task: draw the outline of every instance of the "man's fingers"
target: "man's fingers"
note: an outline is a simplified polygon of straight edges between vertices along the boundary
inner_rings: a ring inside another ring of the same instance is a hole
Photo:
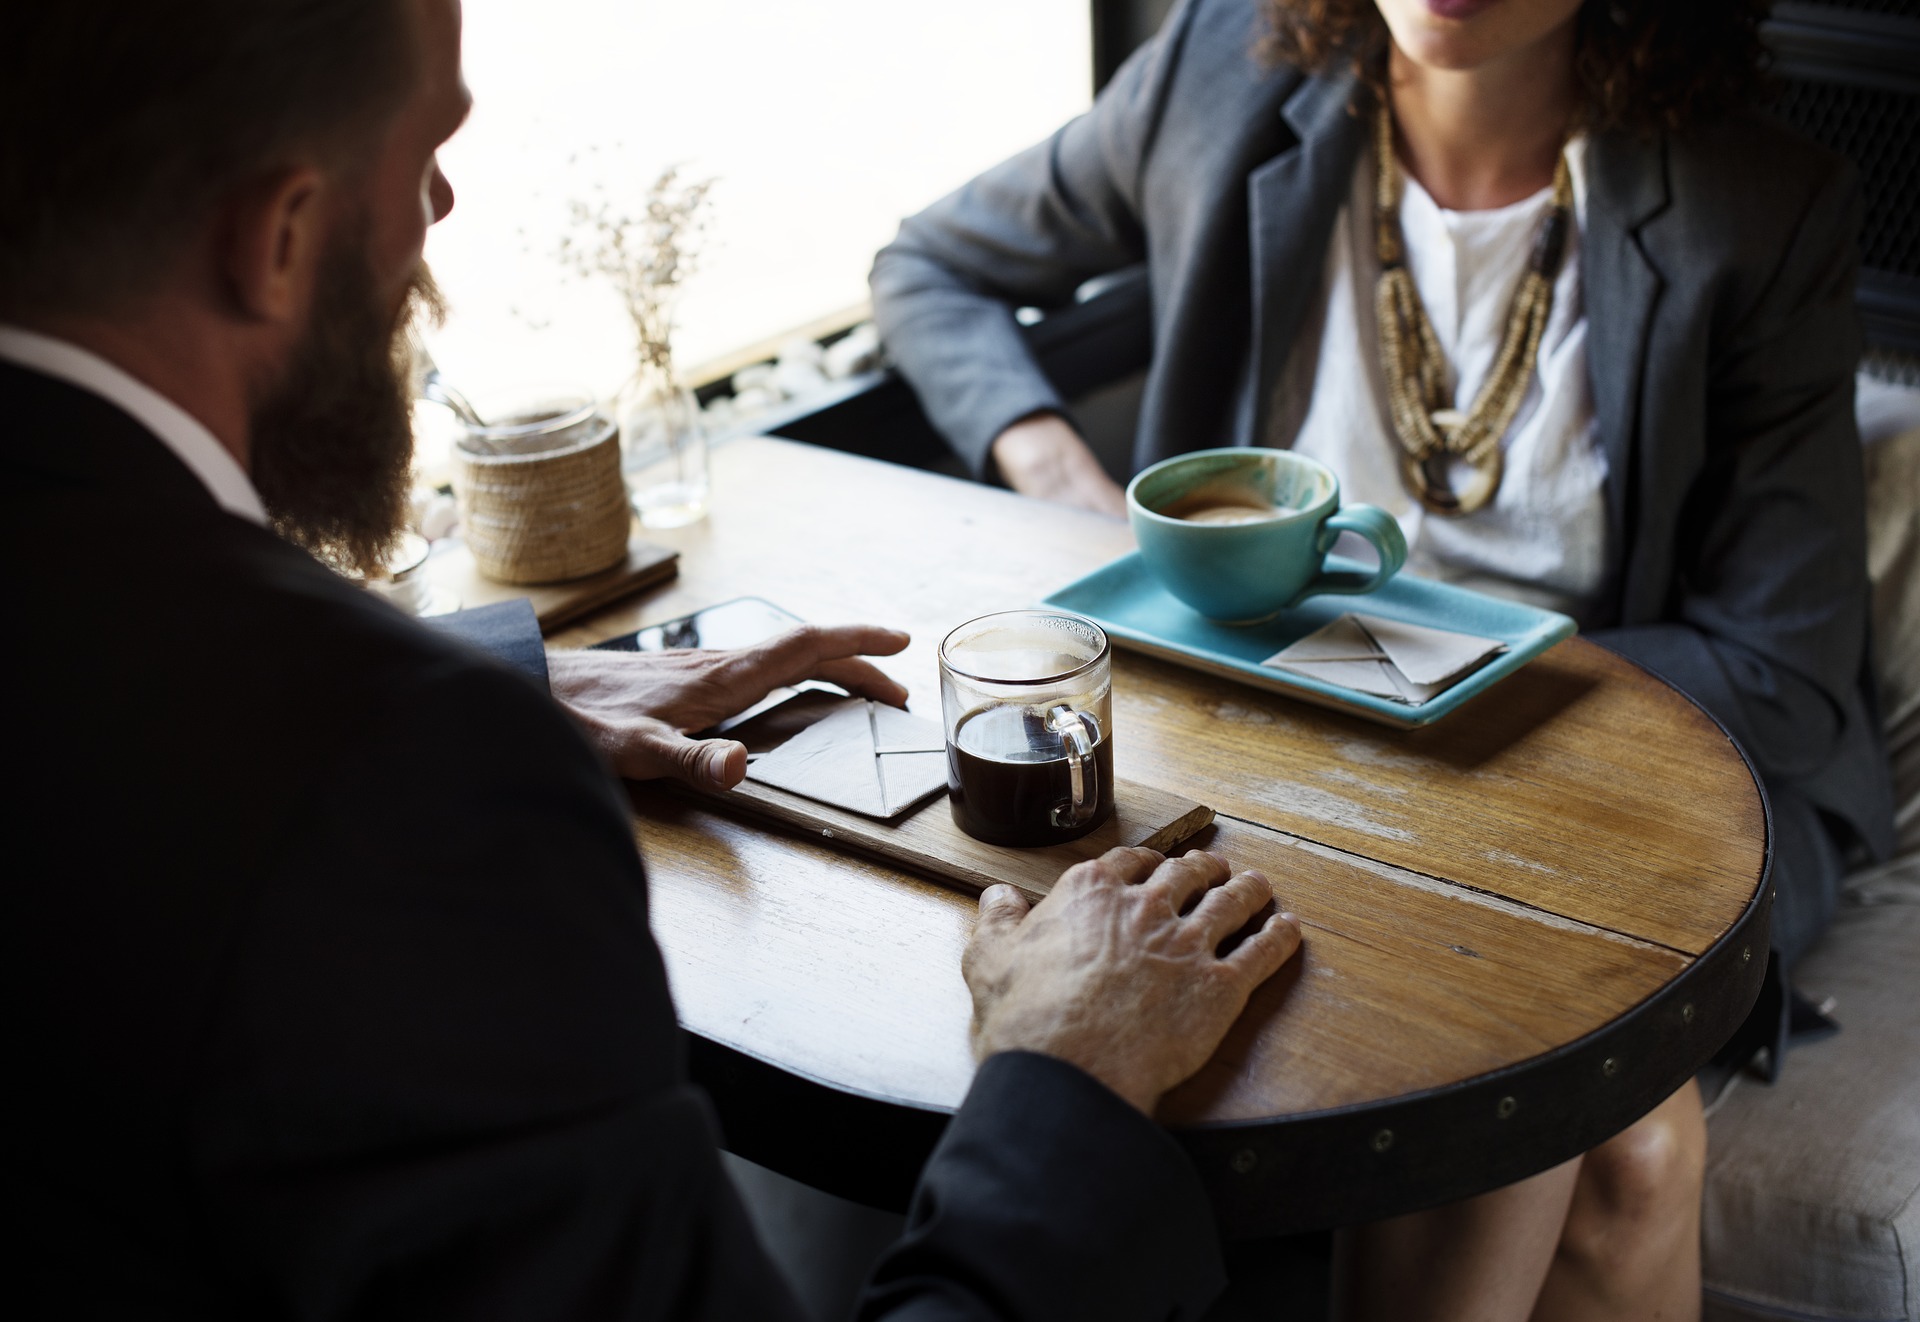
[[[834,626],[802,625],[769,639],[753,650],[768,661],[777,673],[776,683],[792,683],[810,677],[821,664],[837,659],[860,656],[884,656],[897,654],[909,644],[910,636],[905,632],[879,626],[855,624]]]
[[[731,789],[745,779],[748,763],[748,751],[745,745],[736,741],[720,739],[698,741],[703,752],[699,760],[702,775],[712,788]]]
[[[807,678],[821,680],[840,686],[856,696],[869,698],[903,709],[908,697],[907,689],[871,663],[857,658],[847,658],[823,662]]]
[[[1150,849],[1135,847],[1119,847],[1107,851],[1096,861],[1097,869],[1089,869],[1090,874],[1110,876],[1125,884],[1132,885],[1146,880],[1165,860],[1164,855]],[[1089,866],[1082,864],[1071,870],[1068,875]]]
[[[1269,916],[1260,928],[1241,942],[1222,962],[1244,979],[1249,988],[1257,986],[1278,971],[1301,948],[1302,934],[1297,918],[1292,913],[1276,913]]]
[[[1155,870],[1151,879],[1152,883],[1164,887],[1169,893],[1176,912],[1184,911],[1199,895],[1231,876],[1231,866],[1219,856],[1195,849],[1180,857],[1169,859]]]
[[[1188,921],[1198,925],[1213,944],[1217,945],[1239,930],[1273,898],[1272,885],[1262,873],[1251,869],[1231,875],[1221,884],[1208,891],[1190,915]]]
[[[994,952],[1013,934],[1026,917],[1031,907],[1025,895],[1011,885],[997,884],[986,889],[980,896],[978,917],[974,931],[962,954],[961,971],[976,1004],[972,1032],[978,1033],[982,1016],[989,1004],[1003,992],[1004,967]]]
[[[648,722],[634,727],[613,760],[621,774],[631,779],[676,779],[701,790],[730,789],[744,778],[747,766],[746,745],[727,739],[695,740],[659,722]]]
[[[823,626],[800,625],[760,644],[731,653],[725,661],[724,682],[741,708],[750,705],[774,689],[818,677],[893,705],[904,705],[906,691],[874,667],[864,665],[834,673],[837,664],[864,655],[892,655],[906,648],[911,636],[901,631],[870,625]]]
[[[1005,884],[997,884],[982,892],[979,901],[979,914],[973,936],[974,945],[989,944],[1005,936],[1019,926],[1030,910],[1031,906],[1025,895],[1015,887]]]

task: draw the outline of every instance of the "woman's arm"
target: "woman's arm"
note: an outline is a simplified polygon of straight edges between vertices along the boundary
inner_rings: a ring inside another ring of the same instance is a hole
[[[1019,419],[998,433],[989,447],[993,465],[1012,489],[1034,498],[1122,518],[1126,517],[1125,490],[1111,477],[1069,419],[1057,413],[1046,412]]]
[[[977,473],[987,474],[992,443],[1013,424],[1036,415],[1065,415],[1065,405],[1032,356],[1013,316],[1015,307],[1064,305],[1086,279],[1143,261],[1146,247],[1139,209],[1139,178],[1193,6],[1182,3],[1154,39],[1128,59],[1089,111],[1038,145],[1010,159],[903,223],[897,239],[878,254],[871,276],[875,315],[888,349],[938,429]]]

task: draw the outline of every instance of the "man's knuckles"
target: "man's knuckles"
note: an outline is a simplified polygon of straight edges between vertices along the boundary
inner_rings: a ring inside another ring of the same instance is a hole
[[[1244,874],[1236,874],[1208,890],[1195,908],[1193,916],[1206,925],[1217,928],[1224,924],[1231,928],[1238,927],[1271,902],[1271,888],[1263,881]]]
[[[765,655],[772,663],[806,667],[816,663],[821,659],[824,645],[824,631],[820,625],[805,623],[787,630],[763,645]]]
[[[1100,869],[1099,874],[1102,879],[1113,884],[1130,885],[1146,880],[1164,861],[1164,856],[1156,851],[1142,847],[1119,847],[1107,851],[1092,862]]]
[[[1274,898],[1274,891],[1270,880],[1262,873],[1252,870],[1247,870],[1238,873],[1231,879],[1241,890],[1255,909],[1272,902]]]
[[[1273,899],[1271,887],[1262,876],[1243,872],[1232,876],[1213,892],[1220,897],[1219,904],[1231,915],[1237,915],[1242,923]]]
[[[1133,870],[1128,865],[1128,861],[1123,855],[1126,851],[1114,850],[1094,859],[1084,861],[1068,869],[1062,876],[1055,889],[1073,889],[1118,888],[1128,884]]]
[[[674,775],[691,783],[703,783],[712,779],[707,773],[707,761],[711,751],[707,744],[675,740],[668,751]]]

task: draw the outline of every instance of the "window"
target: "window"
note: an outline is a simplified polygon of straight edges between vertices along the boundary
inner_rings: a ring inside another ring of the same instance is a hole
[[[466,0],[464,53],[467,79],[477,101],[470,122],[440,153],[457,198],[454,213],[430,234],[426,255],[452,305],[450,320],[430,341],[439,366],[453,383],[571,380],[608,395],[630,374],[631,340],[615,293],[569,272],[556,254],[572,197],[591,201],[596,183],[618,201],[636,200],[663,166],[682,161],[690,177],[716,177],[705,257],[681,300],[676,355],[685,370],[863,303],[872,253],[892,237],[899,219],[1047,133],[1091,103],[1090,28],[1087,0],[972,0],[964,5],[901,0]]]

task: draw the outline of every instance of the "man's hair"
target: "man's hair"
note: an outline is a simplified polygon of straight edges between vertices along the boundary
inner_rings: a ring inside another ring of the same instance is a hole
[[[0,5],[0,320],[42,313],[97,313],[147,291],[165,275],[230,190],[307,160],[346,167],[405,98],[419,53],[407,0],[5,0]]]
[[[1585,0],[1578,14],[1576,72],[1582,91],[1585,126],[1596,129],[1620,129],[1643,135],[1683,129],[1694,120],[1730,108],[1752,96],[1762,81],[1764,53],[1758,29],[1771,0]],[[1383,85],[1389,34],[1373,0],[1258,0],[1269,24],[1261,49],[1270,59],[1316,73],[1348,63],[1377,91]]]

